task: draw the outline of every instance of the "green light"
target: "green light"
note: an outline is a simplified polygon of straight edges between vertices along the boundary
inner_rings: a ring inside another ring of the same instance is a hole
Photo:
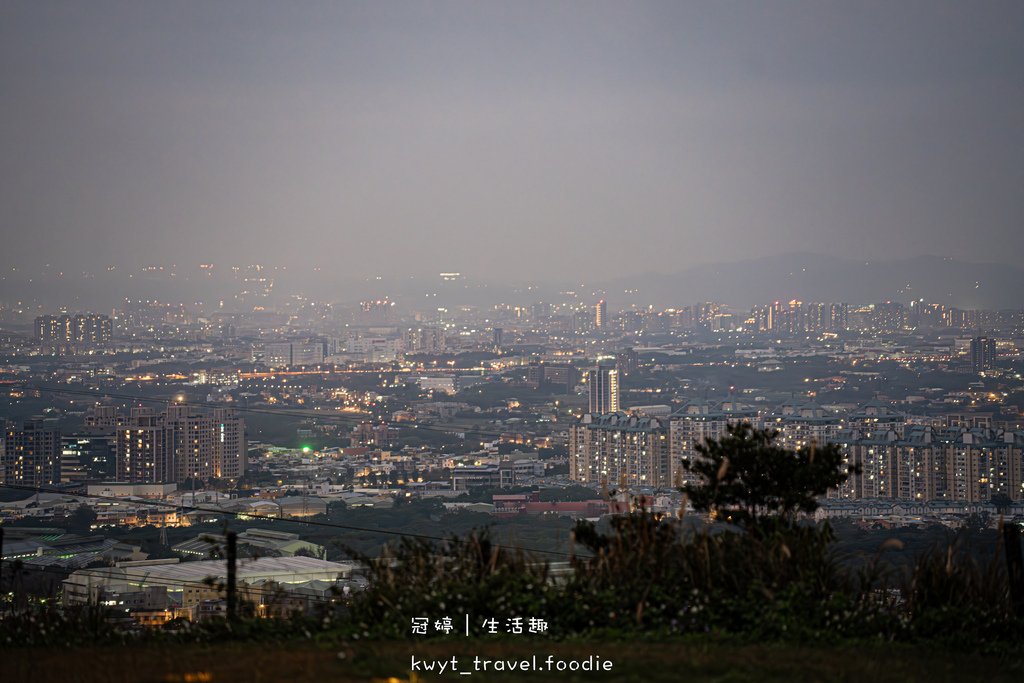
[[[308,446],[303,446],[302,449],[303,453],[309,453],[312,449]]]

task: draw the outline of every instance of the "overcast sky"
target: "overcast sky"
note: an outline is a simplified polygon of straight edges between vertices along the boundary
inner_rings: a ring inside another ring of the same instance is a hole
[[[6,266],[54,263],[70,270],[98,269],[108,264],[267,263],[332,267],[354,277],[405,270],[420,275],[455,269],[481,278],[557,280],[650,271],[671,272],[706,261],[728,261],[795,250],[874,258],[937,254],[979,261],[1019,262],[1024,236],[1024,2],[826,2],[409,2],[5,2],[0,5],[0,262]]]

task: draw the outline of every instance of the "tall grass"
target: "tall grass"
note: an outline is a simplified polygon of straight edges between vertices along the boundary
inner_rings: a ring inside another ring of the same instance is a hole
[[[979,644],[1022,638],[1024,634],[1024,621],[1013,610],[1007,571],[1001,552],[980,561],[962,543],[954,542],[944,548],[935,548],[919,556],[903,582],[905,619],[911,635],[920,639],[932,639],[953,643],[965,638]]]
[[[452,619],[454,634],[464,634],[467,614],[473,631],[479,631],[483,619],[542,618],[550,614],[549,598],[554,588],[549,579],[548,564],[532,559],[523,552],[494,544],[485,530],[439,544],[421,540],[404,540],[397,545],[389,547],[381,558],[362,558],[369,571],[369,590],[354,595],[349,608],[350,625],[357,631],[369,635],[406,637],[411,634],[411,619],[425,617],[430,620],[432,633],[434,623],[445,618]]]

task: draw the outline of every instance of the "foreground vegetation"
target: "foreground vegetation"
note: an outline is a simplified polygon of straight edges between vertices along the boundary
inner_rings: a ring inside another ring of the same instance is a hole
[[[370,589],[323,607],[317,615],[289,620],[242,620],[229,624],[219,620],[152,631],[124,631],[99,607],[65,610],[42,606],[0,620],[0,645],[8,647],[60,647],[115,643],[214,643],[245,640],[267,642],[313,639],[328,641],[404,640],[425,638],[410,632],[414,618],[452,619],[458,635],[430,632],[427,637],[465,640],[461,627],[468,614],[473,638],[482,636],[481,619],[542,618],[546,623],[545,639],[684,639],[696,637],[726,638],[791,644],[896,643],[1005,657],[1022,654],[1024,621],[1013,608],[1002,553],[981,560],[956,543],[921,555],[908,565],[888,564],[884,547],[873,560],[853,568],[836,562],[830,528],[766,521],[745,529],[699,530],[641,511],[613,518],[605,528],[581,522],[575,529],[575,541],[589,552],[571,559],[572,573],[552,575],[549,565],[519,551],[494,544],[484,531],[440,544],[405,540],[377,559],[365,558],[370,576]]]
[[[550,577],[547,566],[521,553],[493,546],[484,534],[449,543],[442,551],[425,542],[404,542],[387,557],[371,562],[371,589],[355,598],[346,617],[350,629],[374,637],[407,638],[412,618],[452,616],[457,623],[484,615],[545,619],[557,637],[722,634],[783,642],[842,642],[847,640],[936,644],[965,651],[1020,650],[1024,621],[1013,609],[1005,570],[1000,555],[981,562],[958,543],[923,554],[907,567],[888,564],[883,547],[870,563],[851,569],[839,564],[832,551],[830,527],[766,524],[744,532],[685,531],[679,524],[641,512],[615,518],[605,532],[589,524],[578,525],[575,539],[592,553],[572,559],[573,574],[563,577]]]

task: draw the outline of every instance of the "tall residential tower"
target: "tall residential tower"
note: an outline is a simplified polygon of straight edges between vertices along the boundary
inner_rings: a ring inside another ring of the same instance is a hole
[[[618,412],[620,408],[619,397],[618,370],[607,367],[599,366],[588,370],[587,375],[587,382],[589,390],[589,413],[600,414]]]

